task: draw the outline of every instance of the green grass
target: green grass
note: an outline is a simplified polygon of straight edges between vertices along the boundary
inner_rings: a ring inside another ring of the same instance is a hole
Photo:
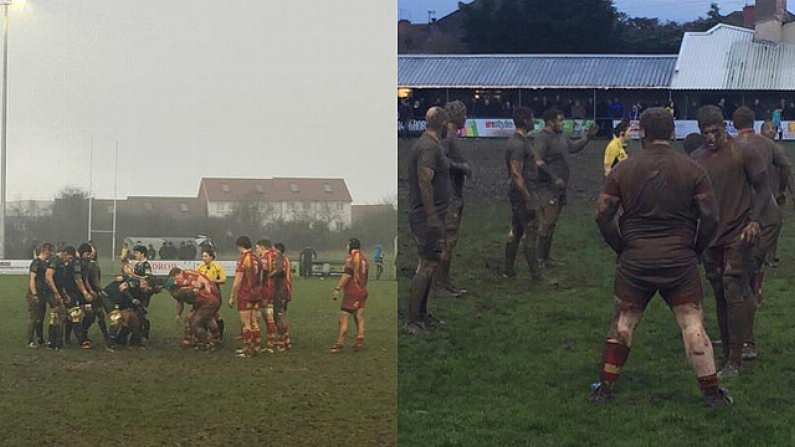
[[[516,263],[519,274],[515,280],[502,280],[484,266],[489,259],[501,263],[510,214],[507,203],[498,201],[474,203],[466,209],[461,239],[453,267],[455,283],[471,292],[462,299],[437,299],[431,303],[432,313],[448,322],[447,327],[425,337],[399,336],[399,445],[448,446],[518,445],[537,446],[671,446],[696,445],[795,446],[795,429],[788,423],[795,403],[795,330],[791,318],[795,310],[790,291],[795,283],[795,216],[789,211],[779,251],[782,265],[767,275],[765,305],[757,314],[756,333],[761,355],[740,378],[724,382],[737,402],[733,408],[713,415],[703,408],[695,378],[685,356],[680,332],[670,311],[658,296],[651,302],[634,337],[632,351],[618,386],[617,399],[608,407],[594,407],[586,401],[590,384],[597,380],[602,346],[613,311],[612,284],[615,257],[599,237],[590,204],[583,200],[565,210],[553,246],[553,257],[563,260],[566,266],[553,271],[561,286],[530,286],[526,266],[520,256]],[[416,261],[404,217],[401,212],[401,243],[399,309],[405,313],[409,279]],[[705,308],[707,332],[714,338],[718,338],[714,299],[706,282]]]
[[[288,354],[262,355],[254,359],[237,359],[233,355],[238,343],[232,340],[239,328],[237,313],[223,305],[229,338],[223,350],[212,354],[180,350],[181,328],[174,322],[174,300],[164,292],[154,297],[150,308],[152,339],[148,351],[127,350],[111,353],[100,349],[86,352],[73,347],[58,353],[25,347],[26,308],[24,299],[25,277],[0,277],[0,405],[0,444],[12,446],[87,445],[185,446],[254,445],[394,445],[396,425],[396,384],[395,281],[371,281],[367,312],[367,348],[356,354],[349,347],[343,354],[331,355],[326,350],[335,340],[339,303],[329,300],[335,282],[324,280],[296,281],[295,298],[288,309],[295,349]],[[96,341],[102,339],[95,325],[90,336]]]

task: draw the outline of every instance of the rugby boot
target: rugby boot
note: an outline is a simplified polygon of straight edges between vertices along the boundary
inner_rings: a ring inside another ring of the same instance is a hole
[[[717,372],[718,378],[722,380],[725,379],[734,378],[740,375],[740,366],[730,361],[725,364],[725,365],[721,370]]]
[[[727,389],[722,387],[718,389],[718,393],[710,395],[706,395],[703,397],[705,406],[711,410],[715,410],[733,405],[734,401]]]
[[[612,385],[607,382],[597,382],[591,385],[591,392],[588,399],[591,403],[599,405],[604,404],[611,402],[614,398],[612,390]]]

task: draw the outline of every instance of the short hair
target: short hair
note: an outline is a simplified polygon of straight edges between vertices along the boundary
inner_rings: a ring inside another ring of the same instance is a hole
[[[40,245],[40,251],[46,251],[53,252],[55,248],[53,244],[49,242],[46,242]]]
[[[427,110],[426,116],[426,128],[432,130],[439,131],[443,129],[446,124],[449,120],[449,115],[445,109],[441,107],[435,106]]]
[[[171,277],[175,276],[181,273],[182,273],[182,269],[180,267],[176,266],[169,271],[169,275],[167,276]]]
[[[713,125],[724,125],[724,118],[722,110],[718,107],[714,105],[706,105],[699,108],[697,115],[697,119],[699,127],[702,128]]]
[[[349,241],[349,248],[352,250],[357,250],[361,248],[361,242],[356,238],[351,238]]]
[[[699,148],[703,145],[704,139],[703,135],[697,132],[687,134],[683,142],[683,147],[686,153],[689,154],[693,152]]]
[[[255,244],[266,248],[271,248],[272,246],[270,239],[264,238],[265,239],[261,239]]]
[[[534,115],[532,109],[522,106],[515,109],[513,113],[513,120],[515,128],[523,129],[526,127],[528,122],[532,122],[534,119]],[[528,130],[533,130],[531,129],[525,129]]]
[[[732,115],[732,120],[734,125],[736,129],[744,129],[753,128],[755,119],[755,114],[752,109],[746,106],[742,106],[737,108]]]
[[[143,254],[148,254],[147,248],[143,245],[137,245],[133,247],[133,252],[139,252]]]
[[[77,250],[81,257],[86,253],[90,253],[93,252],[92,246],[87,243],[82,243],[78,248],[78,250]]]
[[[564,114],[558,109],[554,107],[547,109],[543,114],[543,119],[545,123],[548,123],[555,120],[560,116]]]
[[[202,250],[202,251],[203,254],[207,253],[206,254],[214,259],[216,258],[216,256],[215,251],[211,248],[206,248]]]
[[[247,249],[251,249],[252,247],[251,239],[247,236],[241,236],[237,238],[236,242],[236,246],[242,248]]]
[[[67,254],[72,256],[76,256],[76,251],[74,247],[70,245],[65,247],[64,247],[62,251]]]
[[[286,250],[285,246],[283,243],[279,242],[279,243],[274,244],[274,246],[279,252],[284,253]]]
[[[674,129],[674,120],[672,114],[660,107],[654,107],[648,109],[641,114],[639,126],[644,131],[646,140],[666,140],[671,139]]]
[[[445,109],[447,112],[451,121],[456,122],[460,121],[466,118],[467,112],[467,107],[463,102],[459,100],[454,100],[456,101],[449,102],[445,105]]]
[[[630,124],[628,120],[624,119],[614,128],[614,135],[619,137],[621,133],[624,133],[628,131],[630,127]]]

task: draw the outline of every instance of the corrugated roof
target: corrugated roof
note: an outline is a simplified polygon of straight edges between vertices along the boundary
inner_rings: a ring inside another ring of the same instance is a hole
[[[795,90],[795,45],[782,43],[778,44],[753,42],[754,31],[720,23],[708,31],[697,33],[685,33],[671,88],[675,90]]]
[[[413,88],[621,88],[644,89],[668,89],[677,59],[676,55],[537,55],[402,55],[398,57],[398,86]]]

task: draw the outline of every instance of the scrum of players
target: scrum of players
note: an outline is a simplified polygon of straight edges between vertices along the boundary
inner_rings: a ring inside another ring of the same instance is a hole
[[[151,323],[148,317],[151,298],[162,291],[167,291],[176,302],[176,320],[184,325],[184,334],[179,344],[183,349],[214,351],[223,344],[225,324],[219,311],[222,303],[221,289],[227,278],[222,266],[215,259],[215,251],[210,247],[203,248],[201,265],[194,270],[173,267],[165,280],[155,277],[147,257],[147,247],[140,245],[133,247],[132,258],[121,258],[119,270],[104,287],[96,250],[91,243],[83,243],[77,248],[66,246],[56,251],[52,243],[45,242],[38,246],[31,264],[26,298],[29,314],[27,330],[28,346],[33,349],[45,346],[56,352],[75,342],[80,349],[91,350],[96,345],[89,335],[94,323],[99,327],[105,349],[111,351],[124,347],[145,349],[151,334]],[[228,303],[240,313],[242,348],[236,351],[237,356],[245,358],[253,357],[262,352],[271,353],[291,351],[292,347],[286,310],[293,296],[293,281],[291,264],[282,243],[273,244],[267,239],[259,240],[254,247],[247,235],[237,239],[237,247],[240,254]],[[335,353],[342,352],[347,334],[348,316],[352,315],[356,323],[355,351],[361,351],[364,341],[364,310],[367,297],[368,260],[360,250],[362,244],[355,238],[349,241],[344,270],[332,294],[333,301],[343,294],[337,340],[328,351]],[[266,329],[264,344],[260,332],[260,318]],[[183,318],[186,306],[190,308]]]

